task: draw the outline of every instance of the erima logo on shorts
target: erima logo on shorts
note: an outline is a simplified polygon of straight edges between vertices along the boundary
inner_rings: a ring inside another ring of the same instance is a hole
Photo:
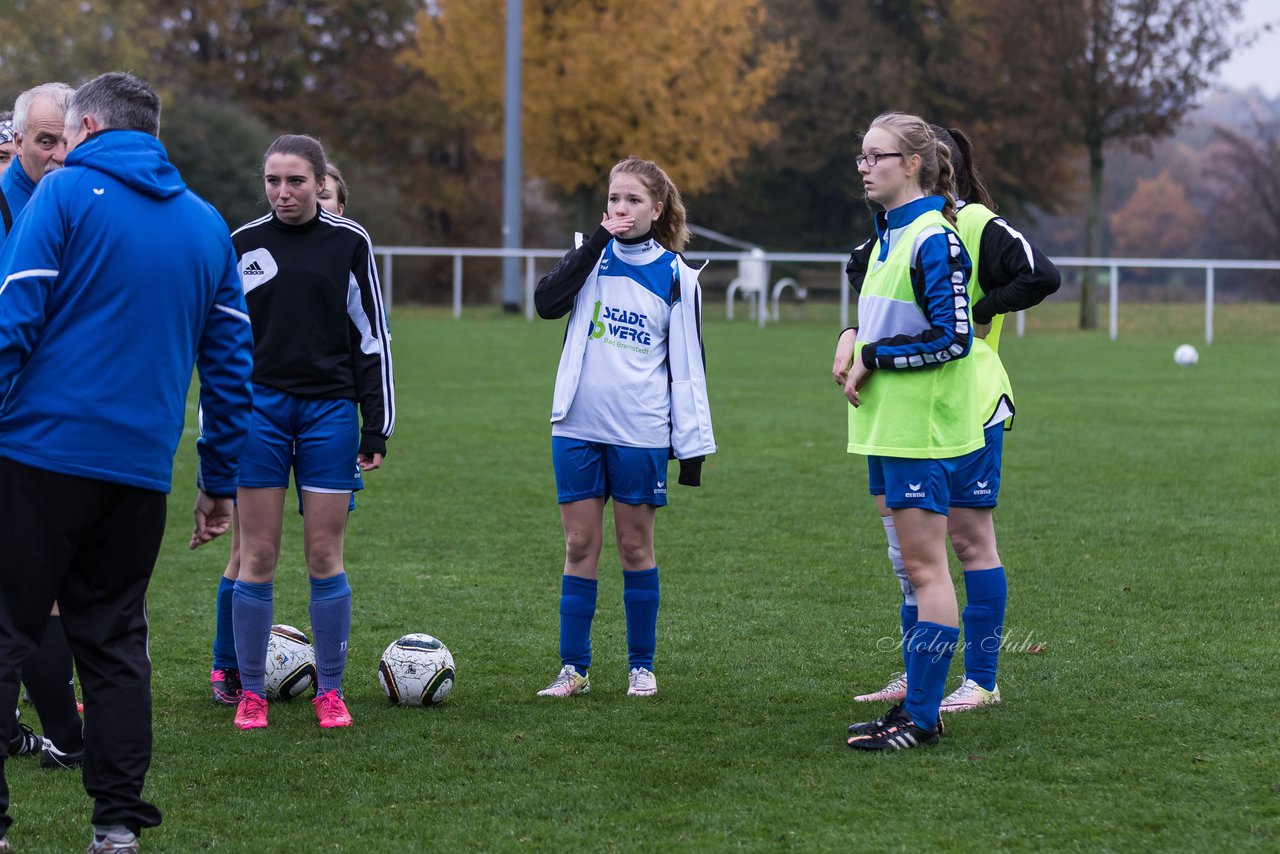
[[[909,498],[925,498],[926,494],[922,489],[923,484],[921,483],[916,484],[908,483],[908,491],[904,492],[904,497]]]
[[[240,260],[240,273],[243,289],[246,294],[261,285],[266,283],[276,276],[278,272],[278,267],[274,259],[268,250],[264,248],[259,248],[246,253]]]
[[[665,481],[657,481],[657,485],[653,491],[655,495],[660,494],[664,495],[668,492],[665,485]]]
[[[988,487],[987,489],[989,481],[976,481],[977,488],[972,491],[972,495],[989,495],[993,492]]]

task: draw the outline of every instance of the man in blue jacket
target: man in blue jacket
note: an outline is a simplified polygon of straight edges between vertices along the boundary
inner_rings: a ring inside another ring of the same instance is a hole
[[[86,707],[84,785],[94,802],[92,852],[137,850],[137,834],[162,820],[158,809],[140,797],[151,754],[151,692],[144,598],[163,535],[173,459],[182,433],[192,366],[198,368],[203,419],[193,548],[227,529],[250,413],[251,331],[230,238],[221,216],[186,187],[158,139],[160,101],[145,81],[116,72],[90,81],[73,95],[67,114],[65,167],[44,177],[0,252],[0,556],[0,711],[16,705],[19,667],[40,637],[55,599],[77,662]],[[0,764],[0,830],[8,830],[8,790]]]
[[[77,710],[72,655],[55,605],[39,647],[24,663],[22,681],[39,717],[43,737],[35,735],[28,726],[20,725],[9,741],[9,756],[38,753],[42,767],[54,769],[81,767],[84,754],[83,723]],[[52,82],[35,86],[18,95],[9,123],[0,121],[0,158],[4,157],[6,139],[12,159],[11,168],[0,173],[0,241],[4,240],[44,176],[61,167],[66,154],[65,115],[74,89],[64,83]]]
[[[39,85],[23,92],[16,98],[12,126],[12,141],[15,157],[10,168],[0,178],[0,240],[4,237],[44,176],[62,166],[66,153],[66,143],[63,126],[67,107],[74,90],[65,84],[54,82]]]

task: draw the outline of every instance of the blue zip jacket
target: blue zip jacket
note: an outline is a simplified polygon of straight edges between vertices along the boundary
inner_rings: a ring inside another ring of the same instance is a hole
[[[228,230],[220,214],[186,187],[158,139],[138,131],[110,130],[92,135],[68,155],[64,168],[43,177],[0,253],[0,456],[41,469],[164,492],[171,488],[173,458],[182,434],[193,364],[199,371],[204,425],[200,443],[200,487],[214,496],[234,495],[251,412],[251,331]]]
[[[0,192],[4,195],[12,217],[15,221],[30,199],[37,185],[32,181],[22,166],[20,155],[15,155],[8,168],[0,178]],[[2,218],[0,218],[0,239],[4,238],[7,234]]]

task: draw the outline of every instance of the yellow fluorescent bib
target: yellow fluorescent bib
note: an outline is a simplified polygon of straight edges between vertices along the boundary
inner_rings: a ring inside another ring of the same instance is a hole
[[[999,313],[993,317],[990,330],[984,340],[986,347],[977,347],[980,341],[976,338],[970,355],[978,366],[981,379],[981,396],[984,401],[984,424],[994,414],[1002,397],[1007,397],[1011,406],[1013,400],[1011,384],[998,354],[999,341],[1005,315]],[[972,269],[968,287],[971,307],[985,296],[979,274],[981,236],[987,224],[997,217],[995,213],[981,204],[967,203],[957,213],[957,231],[971,259]]]
[[[979,262],[981,242],[981,236],[987,224],[996,217],[995,213],[983,205],[971,202],[966,204],[958,211],[956,229],[971,259],[972,269],[969,285],[971,305],[982,299],[985,295],[979,275]],[[993,317],[990,331],[984,340],[992,350],[997,352],[1004,318],[1003,314],[998,314]]]
[[[910,369],[878,369],[872,372],[860,393],[861,407],[849,407],[849,453],[927,459],[942,459],[960,456],[984,446],[978,369],[973,358],[965,357],[933,367]],[[874,313],[908,319],[913,308],[918,325],[928,327],[916,303],[910,279],[910,264],[919,236],[927,229],[939,227],[952,230],[940,212],[928,211],[904,228],[885,262],[867,273],[859,300],[859,320]],[[898,334],[916,332],[920,329],[890,329],[860,327],[854,358],[859,360],[862,348],[867,342]],[[873,308],[875,300],[887,301]]]

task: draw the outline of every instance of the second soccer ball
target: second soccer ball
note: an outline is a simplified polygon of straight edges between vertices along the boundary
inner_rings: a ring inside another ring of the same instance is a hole
[[[444,702],[452,691],[455,679],[454,661],[452,655],[442,642],[429,634],[415,633],[401,637],[387,647],[379,663],[378,677],[383,690],[392,701],[402,705],[416,706],[420,705],[431,706]]]
[[[273,625],[269,634],[264,680],[264,689],[268,700],[288,700],[300,695],[316,684],[316,662],[314,649],[307,635],[297,628],[286,625]]]

